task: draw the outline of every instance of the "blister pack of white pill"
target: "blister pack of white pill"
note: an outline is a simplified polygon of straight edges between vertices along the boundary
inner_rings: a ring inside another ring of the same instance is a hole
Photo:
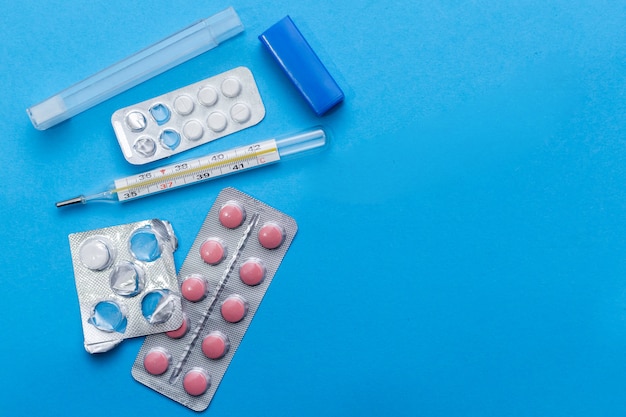
[[[113,128],[126,160],[132,164],[139,165],[162,159],[236,132],[259,123],[265,117],[265,109],[254,78],[250,70],[245,67],[238,67],[226,72],[140,103],[117,110],[111,117]]]
[[[265,294],[297,231],[297,224],[293,218],[233,188],[227,188],[220,193],[208,214],[179,272],[183,308],[186,318],[181,327],[175,331],[147,337],[133,365],[132,375],[138,381],[166,396],[196,411],[202,411],[208,407]]]
[[[82,323],[85,349],[91,353],[106,352],[125,339],[177,329],[184,322],[173,255],[177,247],[177,239],[169,222],[155,219],[70,234],[69,240]]]

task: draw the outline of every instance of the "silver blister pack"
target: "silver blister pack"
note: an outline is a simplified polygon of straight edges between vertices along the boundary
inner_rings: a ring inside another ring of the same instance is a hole
[[[179,281],[185,318],[181,327],[177,331],[147,336],[132,368],[132,375],[138,381],[164,395],[196,411],[207,409],[217,389],[297,231],[297,225],[293,218],[233,188],[226,188],[220,193],[208,214],[179,272]]]
[[[183,317],[173,255],[177,247],[177,239],[169,222],[155,219],[70,234],[69,239],[84,338],[85,349],[91,353],[105,352],[117,345],[124,339],[172,330],[180,327]]]
[[[238,67],[226,72],[168,93],[115,111],[111,119],[113,128],[126,160],[132,164],[139,165],[162,159],[236,132],[259,123],[265,117],[265,109],[254,78],[250,70],[245,67]]]

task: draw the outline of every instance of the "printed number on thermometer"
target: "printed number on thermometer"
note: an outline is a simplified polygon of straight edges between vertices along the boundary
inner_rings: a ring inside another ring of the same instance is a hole
[[[120,201],[130,200],[173,188],[179,187],[233,173],[239,172],[266,164],[278,161],[280,157],[274,139],[214,154],[194,160],[171,165],[136,175],[120,179],[115,181],[115,191]]]

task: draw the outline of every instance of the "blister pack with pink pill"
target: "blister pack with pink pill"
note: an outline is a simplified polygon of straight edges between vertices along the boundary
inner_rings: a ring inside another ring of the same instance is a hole
[[[181,327],[183,316],[173,254],[177,247],[177,239],[169,222],[155,219],[70,234],[69,240],[82,323],[85,349],[91,353],[105,352],[116,346],[124,339],[169,331]]]
[[[220,193],[208,214],[178,274],[185,319],[182,326],[175,331],[147,336],[132,368],[132,375],[139,382],[196,411],[201,411],[207,408],[219,385],[297,231],[297,225],[293,218],[233,188],[227,188]]]
[[[254,78],[250,70],[245,67],[238,67],[215,76],[134,105],[117,110],[112,116],[111,121],[117,138],[126,160],[133,164],[139,165],[165,158],[255,125],[265,117],[265,109]]]

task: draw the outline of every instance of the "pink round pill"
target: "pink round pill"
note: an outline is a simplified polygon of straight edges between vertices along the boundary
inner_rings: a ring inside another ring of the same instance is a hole
[[[230,345],[229,341],[226,335],[218,331],[213,331],[206,336],[203,340],[201,347],[202,351],[207,358],[216,360],[221,358],[228,352]]]
[[[241,265],[239,269],[239,274],[241,281],[250,286],[255,286],[262,282],[264,278],[266,273],[266,269],[261,260],[256,258],[250,258]]]
[[[185,313],[183,313],[183,320],[180,327],[178,329],[166,332],[166,335],[171,338],[175,339],[179,339],[183,337],[188,332],[189,326],[189,320]]]
[[[222,206],[219,212],[219,220],[222,225],[230,229],[234,229],[238,227],[242,224],[244,220],[246,215],[245,210],[240,204],[235,201],[229,201]]]
[[[193,274],[189,276],[184,279],[181,285],[181,292],[184,298],[192,302],[196,302],[202,300],[206,296],[207,290],[207,282],[202,276]]]
[[[247,312],[248,308],[246,301],[242,297],[238,295],[231,295],[222,303],[221,308],[221,314],[225,320],[232,323],[236,323],[242,320],[245,316]]]
[[[211,265],[216,265],[220,263],[226,256],[226,251],[221,241],[216,238],[209,238],[201,245],[200,250],[200,255],[204,262]]]
[[[145,370],[149,373],[153,375],[160,375],[164,373],[168,369],[171,360],[171,356],[164,349],[160,348],[154,348],[149,351],[145,356],[143,362]]]
[[[204,369],[198,367],[194,367],[186,373],[183,379],[183,387],[185,391],[189,394],[193,396],[200,396],[206,392],[210,385],[210,377]]]
[[[285,236],[285,232],[282,226],[276,223],[272,222],[268,222],[263,225],[259,231],[258,236],[259,241],[262,246],[267,249],[274,249],[280,246],[284,240]]]

